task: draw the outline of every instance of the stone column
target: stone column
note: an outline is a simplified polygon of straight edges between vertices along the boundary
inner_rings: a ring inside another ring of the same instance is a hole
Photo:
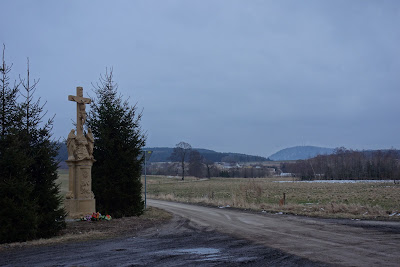
[[[85,215],[90,214],[96,212],[94,195],[91,188],[92,184],[91,179],[91,170],[93,163],[96,161],[92,159],[86,159],[82,160],[68,160],[66,161],[69,167],[69,173],[70,177],[69,182],[69,191],[66,197],[65,202],[65,207],[69,218],[79,218]]]

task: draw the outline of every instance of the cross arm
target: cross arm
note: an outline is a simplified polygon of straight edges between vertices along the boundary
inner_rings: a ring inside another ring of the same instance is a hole
[[[69,101],[73,101],[78,103],[82,103],[89,104],[91,103],[91,99],[90,98],[86,98],[78,96],[69,95],[68,98]]]

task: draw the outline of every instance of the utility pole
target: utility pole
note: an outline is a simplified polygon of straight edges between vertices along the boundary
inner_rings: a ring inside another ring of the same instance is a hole
[[[146,162],[148,161],[146,160],[150,158],[153,151],[149,150],[145,150],[143,151],[144,153],[144,164],[145,172],[144,170],[145,176],[145,209],[147,209],[147,165]]]

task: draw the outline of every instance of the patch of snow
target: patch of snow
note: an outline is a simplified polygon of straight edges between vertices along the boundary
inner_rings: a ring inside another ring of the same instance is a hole
[[[313,180],[309,181],[295,181],[298,183],[342,183],[340,184],[347,183],[393,183],[393,180]],[[274,181],[277,182],[282,183],[286,183],[288,182],[293,183],[293,181]]]

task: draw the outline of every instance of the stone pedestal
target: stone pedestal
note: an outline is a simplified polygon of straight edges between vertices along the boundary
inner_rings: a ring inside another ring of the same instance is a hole
[[[85,159],[81,160],[66,160],[69,168],[69,191],[66,196],[65,202],[65,208],[68,214],[68,218],[79,218],[85,215],[90,214],[96,211],[94,195],[92,191],[91,176],[91,170],[92,166],[95,161],[94,159]]]

